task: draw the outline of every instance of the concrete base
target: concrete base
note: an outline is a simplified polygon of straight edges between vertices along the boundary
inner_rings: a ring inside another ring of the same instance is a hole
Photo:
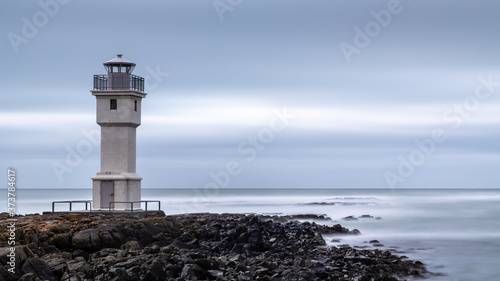
[[[138,175],[134,173],[113,173],[107,172],[105,173],[99,173],[92,178],[93,182],[93,203],[92,210],[109,210],[109,202],[122,202],[141,201],[141,182],[142,178]],[[112,210],[130,210],[132,204],[128,203],[114,203],[110,205]],[[141,207],[141,203],[133,203],[133,210],[139,210]]]

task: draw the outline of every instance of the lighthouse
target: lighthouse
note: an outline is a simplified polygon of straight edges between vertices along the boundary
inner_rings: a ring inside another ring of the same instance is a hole
[[[92,93],[96,98],[96,122],[101,128],[101,142],[100,171],[92,178],[93,188],[93,209],[98,210],[127,210],[140,208],[141,192],[141,178],[136,172],[136,129],[141,123],[141,101],[147,95],[144,91],[144,78],[131,74],[136,64],[124,58],[122,54],[118,54],[116,58],[103,63],[108,74],[102,75],[94,75],[94,83]]]

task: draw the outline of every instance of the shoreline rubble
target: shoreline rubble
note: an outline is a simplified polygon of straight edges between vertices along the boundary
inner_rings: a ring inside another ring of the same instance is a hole
[[[360,250],[350,247],[339,248],[327,245],[321,234],[358,235],[359,231],[346,229],[340,225],[328,226],[306,221],[284,220],[278,216],[267,216],[236,214],[214,214],[210,213],[166,215],[161,211],[133,215],[127,214],[79,214],[65,213],[18,216],[16,227],[16,260],[15,274],[7,271],[6,266],[0,268],[0,280],[62,280],[66,281],[81,280],[266,280],[328,280],[389,281],[425,277],[428,273],[423,263],[394,255],[388,251],[374,250]],[[5,266],[7,259],[5,253],[9,248],[6,238],[7,214],[3,212],[0,216],[0,263]],[[298,218],[305,218],[309,215],[302,215]]]

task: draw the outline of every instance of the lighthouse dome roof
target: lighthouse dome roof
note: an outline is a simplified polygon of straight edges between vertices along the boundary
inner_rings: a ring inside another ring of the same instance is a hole
[[[136,64],[131,61],[124,58],[122,54],[117,54],[117,57],[105,62],[104,65],[131,65],[136,66],[134,65]]]

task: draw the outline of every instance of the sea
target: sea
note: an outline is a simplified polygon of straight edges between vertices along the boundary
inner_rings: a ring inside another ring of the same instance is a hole
[[[434,275],[425,279],[439,281],[500,281],[500,190],[459,189],[311,189],[142,189],[142,200],[159,200],[163,211],[167,214],[194,213],[233,213],[283,215],[310,214],[323,215],[332,219],[315,222],[330,225],[339,224],[350,229],[358,229],[362,235],[354,236],[340,236],[324,235],[325,240],[329,245],[338,246],[347,245],[361,249],[378,249],[391,251],[395,254],[423,262]],[[16,212],[20,214],[40,213],[52,210],[51,202],[61,200],[90,200],[92,191],[88,189],[26,189],[18,188],[16,192]],[[7,200],[5,196],[0,210],[7,211]],[[56,210],[65,210],[69,207],[64,204],[57,204]],[[75,204],[74,209],[84,209],[84,204]],[[154,210],[158,206],[152,203],[147,207]]]

